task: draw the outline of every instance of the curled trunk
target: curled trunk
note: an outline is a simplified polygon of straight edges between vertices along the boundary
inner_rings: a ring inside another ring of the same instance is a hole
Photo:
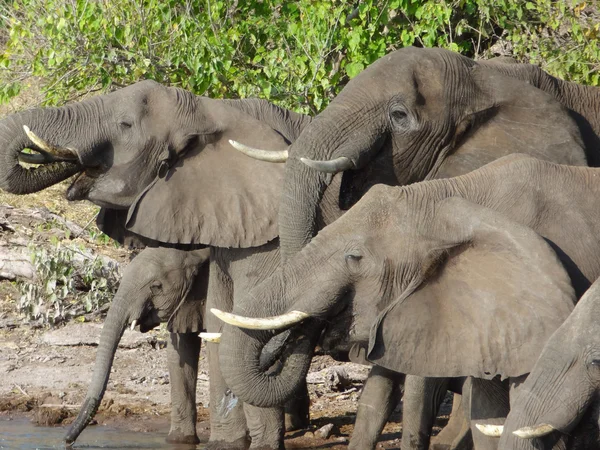
[[[81,166],[76,162],[54,162],[31,168],[25,168],[19,164],[18,154],[25,148],[36,148],[35,144],[28,138],[23,128],[24,124],[35,131],[55,136],[65,124],[65,118],[71,116],[58,109],[49,109],[47,110],[33,110],[11,116],[0,122],[0,188],[15,194],[27,194],[39,191],[62,181],[81,171]]]
[[[261,357],[264,347],[273,337],[272,333],[263,331],[253,331],[243,330],[231,325],[224,325],[223,336],[219,356],[220,367],[227,384],[234,394],[247,403],[260,407],[270,407],[282,405],[290,400],[306,376],[310,365],[317,335],[309,330],[316,328],[308,325],[292,330],[281,348],[282,355],[275,365],[265,368],[274,359],[274,355],[269,355],[269,358]],[[267,363],[267,359],[272,360]]]
[[[109,378],[116,350],[120,340],[128,324],[129,319],[129,315],[125,308],[126,299],[122,297],[116,297],[113,301],[102,330],[99,346],[97,351],[92,381],[88,389],[87,395],[76,419],[71,426],[65,436],[66,443],[73,443],[89,423],[97,411],[103,397]]]

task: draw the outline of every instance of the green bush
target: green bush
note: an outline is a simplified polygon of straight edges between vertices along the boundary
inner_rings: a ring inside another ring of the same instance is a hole
[[[32,262],[36,270],[37,279],[30,281],[19,281],[18,285],[21,295],[18,304],[19,311],[28,318],[42,324],[56,325],[73,317],[77,317],[96,310],[111,301],[117,290],[120,279],[117,265],[111,264],[104,264],[101,258],[90,256],[73,247],[65,246],[57,243],[55,248],[50,250],[32,245],[29,248]]]
[[[579,82],[598,85],[597,8],[578,1],[533,0],[529,1],[499,0],[364,0],[355,2],[311,0],[286,1],[276,0],[256,0],[229,2],[221,0],[144,0],[133,2],[123,0],[101,1],[73,0],[14,0],[0,5],[0,27],[7,31],[5,50],[0,56],[0,101],[6,101],[18,93],[24,76],[42,76],[46,104],[58,104],[94,91],[102,91],[148,78],[214,97],[237,97],[260,96],[301,112],[316,112],[322,109],[349,79],[387,52],[408,45],[444,47],[474,57],[490,57],[494,43],[518,59],[539,64],[552,73]]]

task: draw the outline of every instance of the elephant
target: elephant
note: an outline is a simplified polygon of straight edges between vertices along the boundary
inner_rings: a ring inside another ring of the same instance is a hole
[[[148,248],[141,251],[125,269],[119,288],[110,306],[102,332],[96,358],[93,378],[79,415],[70,428],[65,438],[67,442],[74,442],[97,411],[106,389],[118,344],[126,328],[131,324],[132,330],[138,323],[141,332],[145,332],[166,321],[170,332],[168,347],[169,368],[182,367],[182,371],[170,370],[172,409],[172,430],[168,439],[179,443],[186,437],[177,431],[181,414],[196,421],[196,378],[200,340],[198,334],[202,329],[208,285],[208,275],[210,248],[188,251],[169,248]],[[193,373],[193,377],[180,377],[187,372]]]
[[[320,227],[318,219],[324,206],[322,199],[336,173],[342,177],[338,200],[342,210],[347,210],[375,184],[404,185],[420,181],[462,175],[508,154],[525,153],[538,158],[564,164],[583,165],[599,163],[595,148],[583,136],[586,132],[567,109],[552,96],[526,82],[501,74],[497,67],[504,64],[484,64],[446,50],[409,47],[397,50],[377,60],[349,82],[336,97],[304,130],[289,148],[279,211],[279,236],[283,262],[303,248]],[[425,417],[429,419],[404,428],[402,448],[427,449],[437,406],[443,397],[434,380],[423,380],[419,392],[405,390],[405,398],[419,397],[409,402],[430,411],[405,411],[404,417]],[[312,333],[318,334],[320,330],[317,326]],[[377,379],[384,380],[380,372]]]
[[[214,311],[227,325],[221,339],[220,365],[229,388],[243,400],[261,407],[286,400],[305,370],[296,347],[314,327],[312,322],[319,321],[327,328],[321,345],[357,352],[382,369],[408,375],[439,378],[474,377],[489,381],[497,376],[517,378],[529,372],[551,333],[568,317],[574,303],[600,274],[600,203],[600,169],[556,164],[523,155],[509,155],[467,174],[452,178],[425,181],[402,187],[375,186],[342,217],[320,231],[310,243],[269,278],[248,293],[244,305],[252,305],[253,309],[241,310],[234,304],[233,315]],[[253,328],[270,329],[289,328],[293,337],[283,354],[292,359],[290,367],[284,359],[279,374],[265,376],[255,358],[272,332],[240,330],[236,325],[247,327],[246,317],[250,317]],[[534,242],[534,232],[542,236],[560,260],[547,251],[518,245],[526,235]],[[471,428],[477,448],[495,448],[496,444]],[[486,386],[478,385],[470,403],[486,395]],[[509,242],[521,249],[520,257],[504,250]],[[551,279],[556,285],[538,286],[538,277]],[[486,415],[472,416],[472,425],[485,421]],[[239,355],[255,355],[240,364]],[[507,241],[492,243],[489,237]],[[484,233],[478,242],[477,229]]]
[[[563,439],[568,442],[561,443],[571,449],[587,449],[599,447],[599,430],[600,406],[598,402],[598,394],[600,387],[600,333],[598,322],[600,311],[600,280],[596,280],[578,303],[574,310],[564,322],[552,335],[547,342],[527,379],[519,390],[515,399],[511,399],[511,409],[504,425],[500,440],[498,449],[528,449],[551,448]]]
[[[581,131],[586,148],[592,149],[600,147],[600,115],[598,111],[600,107],[600,88],[593,86],[588,86],[566,81],[552,76],[535,65],[519,63],[509,58],[496,58],[486,61],[481,61],[480,64],[493,67],[493,69],[505,75],[525,81],[551,95],[569,110]],[[594,166],[600,165],[600,155],[596,152],[589,152],[587,161]]]
[[[284,149],[312,119],[278,107],[262,99],[215,100],[146,80],[107,94],[57,108],[33,109],[9,116],[0,122],[0,188],[19,195],[34,192],[76,175],[66,193],[68,200],[89,200],[105,209],[101,229],[108,235],[124,239],[135,235],[146,242],[179,248],[210,245],[211,253],[219,253],[210,261],[207,306],[227,309],[233,303],[233,291],[270,274],[270,252],[277,254],[277,208],[284,167],[251,160],[232,149],[228,141],[234,138],[272,149]],[[211,435],[208,448],[246,448],[246,424],[250,429],[253,448],[280,448],[283,423],[280,411],[253,411],[247,421],[241,404],[231,409],[217,407],[228,403],[227,390],[215,362],[218,358],[216,344],[208,344],[211,387]],[[195,406],[190,396],[187,405],[175,411],[168,440],[180,442],[198,442],[194,417],[190,412]],[[171,376],[176,380],[196,379],[191,366],[177,366],[170,366]],[[207,316],[204,324],[210,333],[219,331],[220,322]],[[191,339],[186,355],[200,350],[195,340]],[[242,257],[255,262],[254,266],[242,271]],[[219,259],[220,247],[227,248],[227,260]],[[35,167],[25,168],[19,162],[35,163]],[[23,153],[24,148],[31,148],[35,153]]]

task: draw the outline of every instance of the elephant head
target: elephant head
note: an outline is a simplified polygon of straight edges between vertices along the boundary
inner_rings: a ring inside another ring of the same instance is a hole
[[[327,324],[326,334],[335,336],[335,344],[357,345],[365,349],[367,360],[392,371],[429,377],[470,376],[485,378],[518,376],[528,373],[548,337],[572,311],[575,295],[568,276],[551,247],[535,232],[492,210],[458,197],[441,199],[421,194],[419,189],[375,186],[342,217],[322,230],[310,243],[269,278],[247,294],[256,309],[241,312],[235,306],[232,314],[213,311],[227,323],[221,339],[220,364],[228,385],[242,400],[262,406],[283,401],[300,377],[297,361],[300,350],[292,344],[284,355],[283,367],[276,376],[260,370],[258,359],[262,346],[271,335],[267,330],[291,327],[302,320],[319,319]],[[294,328],[290,334],[301,335],[303,330]],[[294,357],[288,366],[285,357]],[[238,328],[257,328],[261,331]]]
[[[92,381],[80,412],[65,438],[67,442],[72,442],[76,439],[96,413],[105,391],[118,344],[126,328],[131,324],[132,329],[138,324],[142,332],[148,331],[163,322],[167,322],[167,328],[173,333],[185,333],[198,332],[203,329],[203,317],[208,283],[209,249],[189,251],[165,248],[147,248],[137,255],[125,269],[119,288],[111,305],[103,327],[97,354]]]
[[[249,247],[263,244],[277,236],[277,210],[283,171],[281,165],[252,161],[232,149],[229,139],[243,140],[272,149],[284,149],[304,125],[304,116],[286,111],[260,100],[216,100],[196,96],[181,89],[165,87],[153,81],[143,81],[111,93],[61,107],[31,110],[10,116],[0,122],[0,187],[10,192],[24,194],[36,191],[76,174],[76,178],[67,190],[68,200],[87,199],[103,207],[126,211],[126,225],[129,230],[145,237],[168,244],[196,244]],[[32,168],[24,168],[18,160],[40,164]],[[35,149],[35,154],[24,154],[23,148]]]
[[[522,81],[502,75],[490,67],[484,67],[472,60],[450,51],[439,49],[404,48],[382,57],[349,82],[328,107],[319,114],[290,147],[279,211],[279,234],[283,259],[302,248],[314,236],[322,195],[331,179],[331,173],[344,171],[340,196],[341,205],[349,207],[374,184],[403,185],[427,179],[454,176],[468,172],[507,154],[520,152],[556,162],[586,165],[586,160],[578,128],[565,109],[549,95]]]
[[[600,282],[596,281],[581,299],[571,314],[548,340],[540,356],[524,384],[518,388],[515,401],[511,401],[511,410],[506,420],[498,449],[536,449],[541,447],[540,439],[557,439],[562,433],[581,440],[581,424],[591,419],[597,435],[598,431],[598,395],[600,388]],[[598,443],[593,444],[576,448],[595,448]]]

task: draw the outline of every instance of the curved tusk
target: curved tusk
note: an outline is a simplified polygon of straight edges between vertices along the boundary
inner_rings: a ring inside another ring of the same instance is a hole
[[[285,328],[300,322],[310,317],[309,314],[299,311],[292,311],[283,315],[264,318],[249,318],[230,313],[224,312],[215,308],[210,308],[213,314],[224,322],[241,328],[260,330],[275,330]]]
[[[251,147],[240,143],[234,140],[229,140],[229,142],[234,148],[248,156],[255,159],[262,161],[277,163],[282,163],[287,161],[288,157],[288,150],[265,150]]]
[[[131,323],[131,327],[130,328],[132,332],[135,328],[137,324],[137,320],[135,320]]]
[[[540,424],[534,426],[521,428],[513,432],[516,436],[525,439],[530,439],[542,437],[547,435],[556,430],[552,425],[546,424]]]
[[[503,425],[481,424],[476,424],[477,429],[482,433],[487,436],[492,437],[500,437],[502,434],[504,426]]]
[[[30,130],[28,126],[24,125],[23,124],[23,128],[28,138],[37,146],[42,150],[54,156],[67,160],[78,160],[78,156],[76,151],[72,149],[64,147],[58,147],[53,145],[42,139],[36,135]]]
[[[306,158],[300,158],[301,162],[314,169],[321,172],[335,174],[347,170],[355,168],[354,163],[348,158],[343,156],[329,161],[322,161],[314,160]]]
[[[199,335],[200,338],[205,341],[215,343],[220,343],[222,333],[201,332]]]

